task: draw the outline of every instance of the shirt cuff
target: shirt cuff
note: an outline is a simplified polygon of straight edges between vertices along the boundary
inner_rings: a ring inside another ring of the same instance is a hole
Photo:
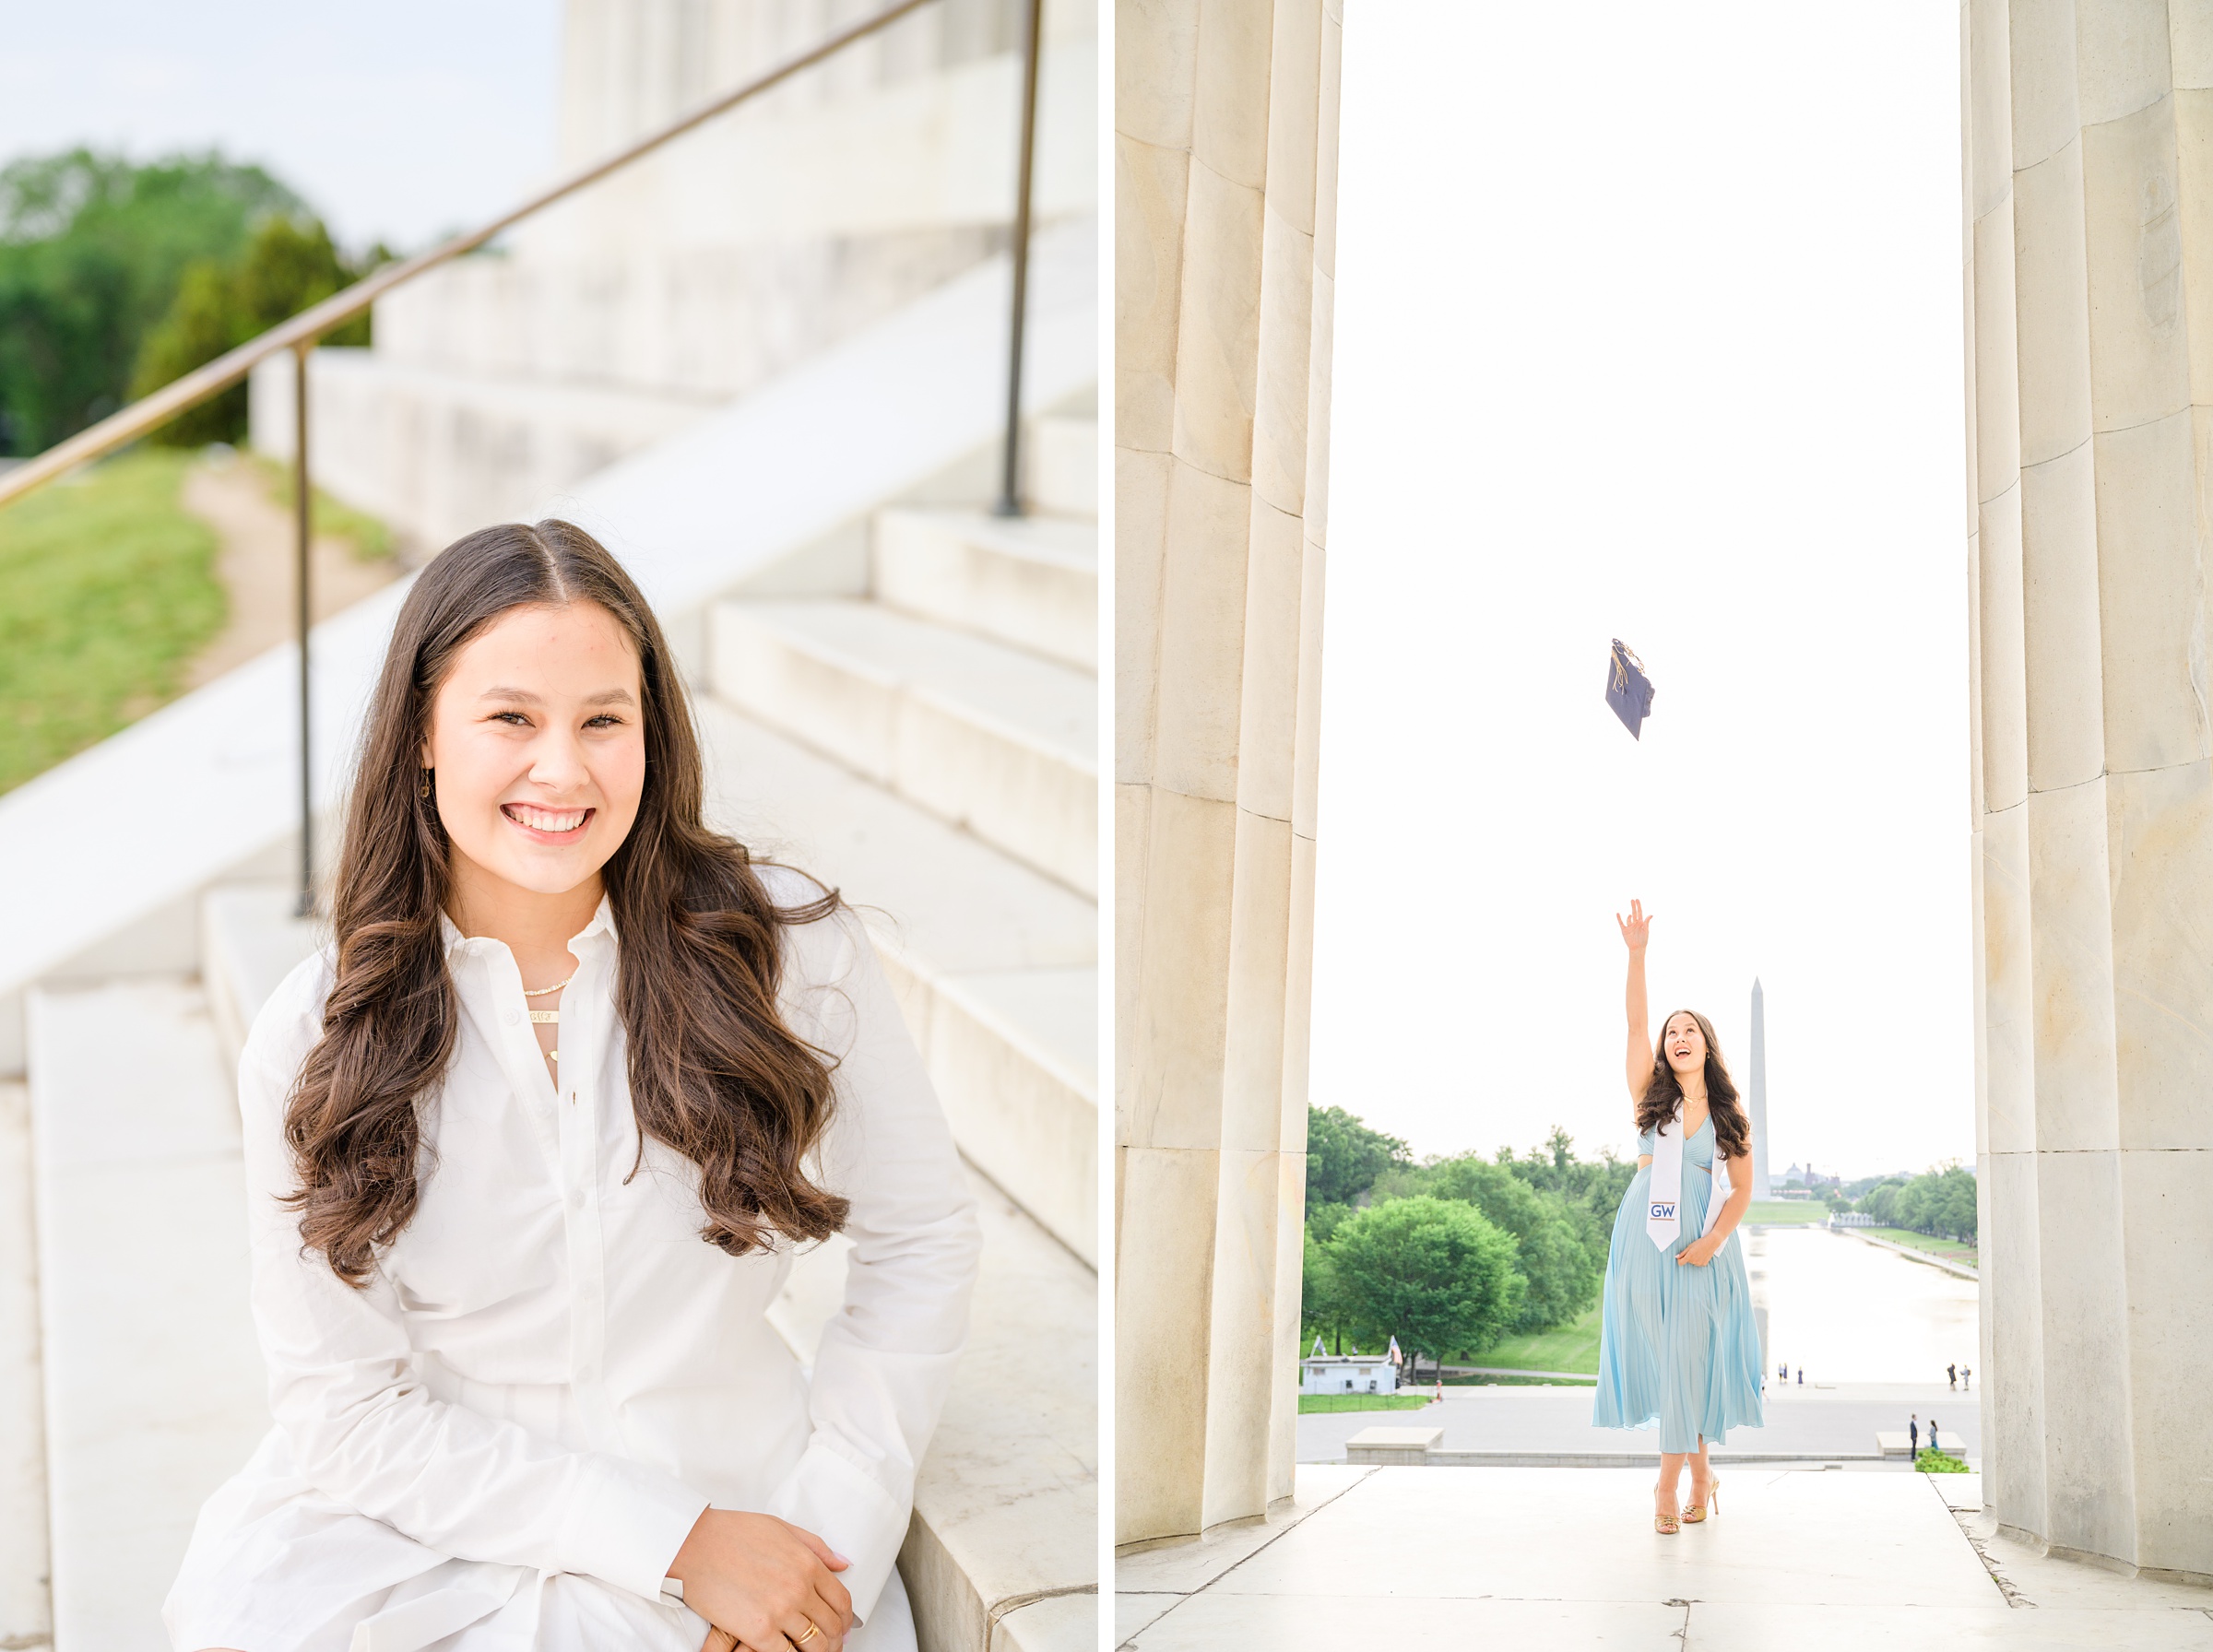
[[[867,1621],[890,1575],[907,1530],[910,1510],[907,1503],[894,1501],[868,1472],[852,1462],[818,1433],[799,1462],[770,1498],[765,1511],[816,1535],[852,1564],[835,1575],[850,1594],[855,1618]]]
[[[590,1575],[651,1600],[660,1600],[664,1577],[709,1501],[667,1475],[645,1466],[599,1455],[590,1458],[562,1527],[559,1549],[562,1570]]]

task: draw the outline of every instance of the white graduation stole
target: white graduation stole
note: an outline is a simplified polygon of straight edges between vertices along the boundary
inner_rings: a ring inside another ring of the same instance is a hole
[[[1675,1117],[1658,1127],[1649,1185],[1647,1233],[1657,1247],[1666,1252],[1674,1247],[1680,1232],[1679,1207],[1683,1165],[1683,1137],[1680,1129],[1681,1107],[1679,1103]],[[1724,1162],[1717,1153],[1711,1168],[1712,1190],[1709,1198],[1701,1235],[1713,1230],[1731,1190]]]

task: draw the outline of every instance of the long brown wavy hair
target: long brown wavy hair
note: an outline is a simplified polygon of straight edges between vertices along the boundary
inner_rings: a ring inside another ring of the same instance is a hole
[[[845,1222],[848,1203],[811,1183],[803,1163],[831,1116],[833,1063],[783,1025],[776,1008],[782,928],[826,916],[841,903],[834,891],[799,908],[775,906],[744,846],[703,824],[703,766],[687,697],[657,621],[633,583],[607,549],[572,524],[550,521],[482,528],[448,546],[420,574],[404,601],[368,714],[333,888],[336,978],[325,1006],[322,1036],[307,1056],[287,1106],[285,1130],[301,1185],[291,1197],[305,1249],[322,1252],[336,1275],[359,1288],[415,1212],[419,1194],[420,1107],[432,1105],[456,1046],[458,1007],[441,934],[451,850],[434,800],[420,796],[420,761],[435,696],[460,650],[501,616],[522,605],[599,604],[629,634],[640,665],[646,769],[636,819],[601,874],[619,937],[616,985],[641,1161],[649,1136],[698,1166],[704,1239],[732,1256],[829,1235]]]
[[[1680,1009],[1670,1013],[1663,1021],[1654,1054],[1653,1071],[1637,1105],[1636,1123],[1640,1134],[1675,1118],[1683,1096],[1680,1081],[1665,1056],[1666,1031],[1676,1015],[1688,1014],[1695,1020],[1705,1040],[1704,1082],[1719,1157],[1740,1159],[1749,1151],[1749,1120],[1723,1060],[1712,1025],[1706,1017],[1693,1010]]]

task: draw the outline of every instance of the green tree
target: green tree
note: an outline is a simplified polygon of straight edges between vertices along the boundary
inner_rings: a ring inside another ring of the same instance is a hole
[[[1556,1193],[1565,1202],[1566,1214],[1601,1277],[1606,1264],[1615,1218],[1636,1172],[1635,1163],[1617,1158],[1609,1148],[1595,1161],[1578,1160],[1572,1152],[1572,1138],[1561,1127],[1556,1126],[1544,1147],[1516,1157],[1509,1148],[1500,1147],[1496,1162],[1540,1191]]]
[[[358,269],[340,257],[323,224],[313,219],[274,215],[262,221],[243,255],[230,262],[202,258],[186,266],[174,301],[160,323],[145,336],[129,393],[134,399],[149,394],[339,291],[387,255],[381,247],[371,254],[371,264]],[[190,447],[243,438],[247,423],[247,392],[243,383],[179,416],[152,437],[159,443]],[[325,343],[366,346],[370,338],[366,314],[326,335]]]
[[[1562,1193],[1536,1187],[1507,1164],[1467,1155],[1416,1167],[1387,1172],[1376,1184],[1378,1197],[1402,1197],[1424,1194],[1468,1202],[1516,1240],[1517,1267],[1526,1282],[1522,1308],[1513,1329],[1523,1334],[1544,1330],[1573,1321],[1594,1302],[1603,1280],[1604,1251],[1594,1258],[1574,1208]]]
[[[1382,1171],[1409,1161],[1407,1143],[1367,1127],[1361,1119],[1338,1107],[1309,1107],[1308,1128],[1307,1207],[1309,1212],[1321,1203],[1350,1204],[1367,1192]]]
[[[1428,1197],[1388,1200],[1356,1212],[1340,1225],[1322,1253],[1330,1316],[1347,1334],[1377,1345],[1396,1335],[1403,1350],[1440,1356],[1476,1352],[1507,1332],[1520,1316],[1524,1282],[1516,1268],[1514,1240],[1467,1203]]]
[[[1883,1181],[1860,1198],[1855,1208],[1884,1225],[1897,1225],[1897,1201],[1904,1184],[1903,1178]]]
[[[1973,1243],[1977,1235],[1976,1182],[1971,1174],[1955,1163],[1914,1177],[1897,1192],[1892,1208],[1894,1224],[1917,1232]]]
[[[228,162],[217,155],[182,156],[143,165],[82,149],[18,160],[0,170],[0,453],[35,454],[123,405],[145,336],[172,307],[188,266],[197,260],[232,261],[246,248],[254,224],[266,215],[301,212],[299,198],[259,168]]]

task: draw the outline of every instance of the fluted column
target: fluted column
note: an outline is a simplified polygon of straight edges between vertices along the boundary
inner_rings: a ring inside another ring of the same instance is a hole
[[[1158,0],[1117,7],[1117,509],[1118,1541],[1177,1536],[1260,1513],[1291,1492],[1304,1183],[1307,1024],[1311,942],[1315,746],[1319,696],[1340,0]]]
[[[1962,11],[1967,236],[1975,917],[1982,950],[1976,1001],[1986,1495],[2004,1524],[2055,1549],[2161,1572],[2213,1574],[2213,1433],[2203,1428],[2192,1378],[2213,1353],[2213,1203],[2197,1192],[2213,1165],[2213,796],[2207,693],[2207,410],[2213,409],[2213,37],[2204,9],[2142,0],[1967,0]]]

